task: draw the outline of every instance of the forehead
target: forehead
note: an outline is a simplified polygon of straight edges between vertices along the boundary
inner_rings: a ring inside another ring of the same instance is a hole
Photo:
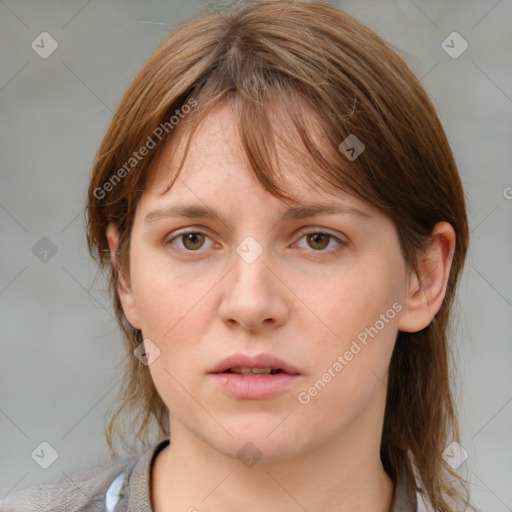
[[[167,203],[170,198],[181,198],[194,199],[194,191],[211,198],[221,195],[236,198],[242,189],[245,193],[250,189],[265,199],[267,206],[271,202],[277,205],[283,199],[270,196],[270,192],[265,191],[252,172],[239,135],[235,116],[227,103],[223,102],[215,106],[205,117],[191,136],[186,128],[176,133],[174,138],[168,141],[153,165],[152,174],[142,199],[144,203]],[[292,199],[285,202],[299,205],[326,202],[332,203],[332,198],[373,209],[368,203],[328,183],[320,177],[318,169],[307,168],[282,145],[276,143],[277,161],[273,163],[273,179]],[[182,169],[174,183],[170,186],[174,179],[190,135],[190,143]],[[282,126],[275,129],[287,130],[287,124],[285,119]],[[201,198],[197,197],[195,203],[200,202]]]

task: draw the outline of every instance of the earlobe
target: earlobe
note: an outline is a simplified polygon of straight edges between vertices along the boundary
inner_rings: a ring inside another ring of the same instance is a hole
[[[115,224],[109,223],[106,230],[106,236],[108,241],[112,263],[114,267],[117,277],[116,282],[118,294],[126,317],[129,323],[136,329],[140,329],[140,323],[136,309],[135,299],[131,288],[131,284],[125,280],[124,269],[121,268],[120,254],[118,250],[119,238],[119,233]]]
[[[434,228],[428,248],[418,261],[418,273],[410,275],[402,314],[398,326],[399,330],[406,332],[417,332],[428,326],[441,307],[446,293],[446,289],[452,263],[455,246],[455,233],[452,226],[446,222],[440,222]]]

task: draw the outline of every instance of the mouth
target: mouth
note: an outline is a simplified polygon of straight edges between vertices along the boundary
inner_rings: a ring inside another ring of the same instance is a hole
[[[259,354],[254,356],[245,354],[234,354],[225,358],[210,370],[210,373],[217,374],[223,373],[230,374],[234,374],[248,376],[275,375],[279,373],[283,373],[293,375],[299,375],[300,371],[296,367],[285,361],[270,354]]]
[[[296,384],[301,375],[297,368],[277,357],[267,354],[260,354],[256,356],[252,356],[241,354],[235,354],[224,359],[210,371],[216,385],[226,394],[238,399],[246,399],[257,400],[268,399],[280,394]]]
[[[248,376],[273,375],[280,373],[287,373],[280,369],[275,369],[270,367],[266,368],[254,367],[250,368],[246,367],[238,367],[234,368],[231,368],[222,373],[234,374]]]

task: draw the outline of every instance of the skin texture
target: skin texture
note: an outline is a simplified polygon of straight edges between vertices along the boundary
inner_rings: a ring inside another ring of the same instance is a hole
[[[330,194],[307,184],[297,166],[281,152],[287,189],[303,204],[332,203],[362,210],[369,218],[348,214],[322,214],[303,219],[278,220],[289,205],[265,192],[247,168],[229,108],[221,103],[210,113],[194,139],[184,168],[174,186],[163,195],[181,146],[168,145],[158,159],[154,175],[137,208],[130,246],[130,269],[121,280],[118,289],[128,321],[159,348],[161,354],[149,367],[157,390],[170,410],[171,445],[158,454],[152,472],[151,489],[154,512],[181,510],[250,512],[265,510],[296,511],[303,507],[309,511],[390,511],[394,485],[383,469],[379,454],[386,396],[387,373],[398,330],[417,331],[427,326],[442,305],[456,237],[450,224],[438,223],[433,233],[432,242],[420,265],[420,276],[410,274],[402,257],[395,226],[389,218],[373,206],[338,190]],[[236,399],[221,392],[209,372],[215,363],[233,353],[259,354],[264,352],[275,355],[300,369],[301,377],[293,387],[265,400]],[[385,325],[317,395],[304,405],[296,396],[313,385],[350,347],[353,340],[397,303],[400,310]],[[201,205],[217,212],[224,220],[163,217],[148,224],[143,219],[151,211],[178,203]],[[263,253],[249,265],[235,250],[250,235],[262,247]],[[263,456],[253,467],[246,467],[236,456],[245,443],[252,442]],[[118,238],[115,226],[111,224],[106,231],[114,259]],[[199,233],[194,241],[176,235],[189,231]],[[303,233],[326,233],[334,236],[308,237]]]

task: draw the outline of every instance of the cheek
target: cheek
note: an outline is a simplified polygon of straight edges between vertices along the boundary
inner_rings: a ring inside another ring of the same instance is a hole
[[[204,412],[189,395],[193,387],[191,383],[197,382],[198,372],[204,369],[198,363],[194,365],[190,363],[202,361],[201,346],[198,341],[204,337],[204,322],[200,321],[207,318],[208,290],[211,286],[199,277],[189,277],[185,280],[166,269],[152,263],[148,257],[143,265],[139,265],[137,276],[133,281],[137,309],[141,322],[143,336],[152,340],[160,350],[159,356],[149,367],[153,382],[160,396],[171,412],[178,415],[186,414],[190,421],[204,422]]]
[[[137,255],[133,259],[133,269],[132,280],[137,312],[140,319],[143,336],[156,344],[160,351],[160,356],[150,368],[155,384],[172,393],[180,390],[178,382],[187,382],[193,372],[197,372],[199,364],[193,365],[188,363],[204,361],[204,348],[200,341],[204,339],[212,319],[212,300],[215,284],[219,282],[218,275],[206,275],[200,272],[189,272],[185,275],[169,268],[169,261],[160,255],[152,255],[150,251],[145,251],[143,259]]]
[[[170,336],[184,324],[190,323],[191,318],[197,315],[196,307],[201,301],[208,290],[208,281],[196,273],[181,274],[171,268],[169,259],[162,253],[147,250],[142,254],[133,253],[132,279],[136,308],[140,318],[144,336],[162,340]]]
[[[349,271],[318,281],[303,282],[297,294],[307,298],[304,302],[310,310],[310,323],[316,323],[322,327],[323,338],[328,345],[343,346],[377,321],[380,315],[385,313],[399,297],[398,288],[394,283],[395,279],[389,273],[389,268],[385,274],[379,265],[361,265],[357,267],[352,267]],[[316,290],[315,294],[310,292]]]
[[[396,339],[398,326],[397,301],[400,289],[394,267],[378,263],[362,265],[327,281],[311,299],[311,308],[319,316],[309,315],[309,324],[303,332],[309,332],[309,338],[314,339],[314,347],[310,345],[311,371],[307,384],[314,386],[313,395],[318,389],[318,395],[312,398],[312,402],[330,404],[329,407],[339,407],[354,411],[367,402],[385,377]]]

